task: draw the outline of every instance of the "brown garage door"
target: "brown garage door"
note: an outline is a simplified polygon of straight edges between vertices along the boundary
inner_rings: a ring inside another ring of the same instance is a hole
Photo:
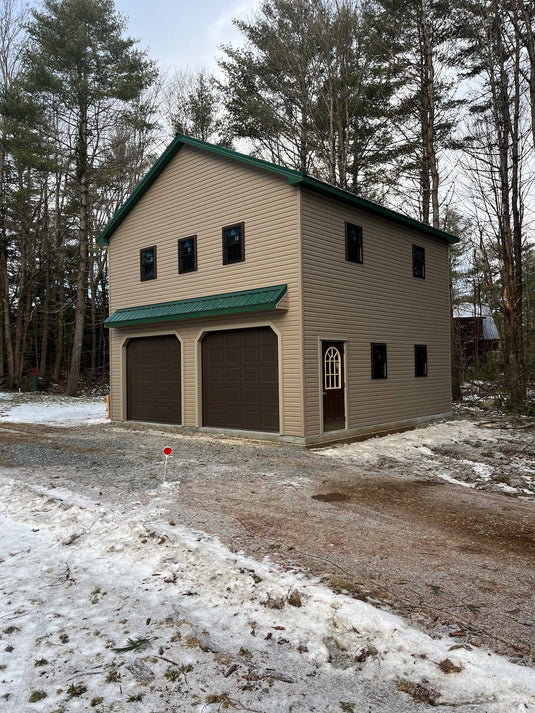
[[[269,328],[256,328],[252,329],[233,330],[208,333],[203,342],[203,424],[206,426],[275,432],[279,432],[278,355],[278,342],[276,334]]]
[[[174,335],[137,338],[131,340],[127,346],[127,420],[134,420],[163,423],[181,424],[181,357],[180,342]]]

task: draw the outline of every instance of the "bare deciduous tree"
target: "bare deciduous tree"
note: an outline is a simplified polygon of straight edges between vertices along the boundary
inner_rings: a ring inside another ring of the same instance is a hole
[[[523,305],[523,276],[524,227],[528,193],[532,187],[532,178],[525,162],[534,155],[528,143],[530,132],[528,88],[524,79],[526,52],[514,25],[498,0],[477,0],[470,4],[465,26],[465,36],[469,44],[466,54],[467,67],[478,80],[472,99],[472,123],[466,150],[469,157],[468,173],[476,189],[474,202],[479,230],[479,246],[483,259],[485,283],[502,317],[499,324],[503,358],[504,378],[511,406],[521,410],[525,405],[527,376],[525,368]]]

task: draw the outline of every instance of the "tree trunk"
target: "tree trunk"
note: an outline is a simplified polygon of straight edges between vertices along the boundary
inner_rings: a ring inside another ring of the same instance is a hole
[[[510,27],[506,27],[501,5],[493,0],[489,17],[481,18],[487,25],[488,30],[485,35],[484,59],[489,101],[489,108],[486,118],[488,122],[488,144],[483,171],[491,174],[491,197],[485,196],[495,213],[495,225],[491,226],[497,237],[494,247],[499,266],[499,305],[504,320],[500,330],[505,386],[508,393],[510,407],[515,410],[524,410],[526,395],[526,382],[524,353],[522,292],[523,288],[522,225],[523,206],[522,189],[520,117],[521,97],[521,53],[518,37],[511,43]],[[487,255],[486,260],[485,279],[489,285],[493,283],[491,262]]]
[[[504,357],[504,377],[512,409],[522,410],[525,404],[526,392],[523,345],[522,282],[522,223],[520,205],[520,136],[519,132],[520,110],[520,50],[517,38],[514,56],[514,72],[512,77],[505,59],[510,53],[505,50],[503,34],[505,30],[498,3],[494,0],[494,9],[496,28],[495,46],[499,60],[493,91],[494,108],[499,146],[500,170],[501,234],[502,248],[500,270],[502,281],[502,302],[504,306],[504,330],[506,338]]]
[[[88,257],[88,237],[89,227],[88,222],[89,206],[87,164],[87,145],[88,141],[87,128],[87,111],[81,111],[77,149],[77,176],[80,199],[79,218],[78,241],[79,254],[73,343],[67,389],[69,395],[73,396],[77,395],[79,386],[81,361],[84,335]]]
[[[11,331],[10,305],[7,260],[6,251],[3,244],[0,248],[0,283],[2,310],[3,314],[4,338],[7,371],[6,376],[6,383],[8,387],[13,388],[15,384],[15,367],[14,352]]]
[[[420,122],[422,157],[421,165],[422,221],[435,227],[439,228],[439,176],[435,144],[435,76],[432,41],[428,13],[427,0],[421,0],[421,12],[419,20],[420,68]]]
[[[38,222],[36,215],[39,211],[41,203],[40,201],[35,208],[35,212],[30,213],[31,207],[27,201],[23,199],[16,202],[16,212],[14,217],[18,225],[19,233],[19,253],[18,296],[16,306],[14,345],[14,357],[15,381],[17,385],[21,383],[24,373],[28,330],[32,316],[33,290],[37,268],[36,259],[36,246],[39,237],[36,228]],[[31,195],[33,177],[29,171],[21,170],[18,177],[18,188],[20,196]]]
[[[1,222],[0,231],[0,293],[2,308],[2,319],[4,331],[4,347],[5,351],[7,372],[6,379],[7,386],[11,388],[15,385],[15,369],[14,352],[11,331],[10,298],[9,289],[9,276],[7,260],[7,245],[6,212],[5,178],[4,174],[5,164],[5,155],[3,151],[0,152],[0,218]]]
[[[97,341],[96,310],[95,277],[93,273],[95,271],[90,269],[91,301],[90,299],[91,317],[91,363],[89,375],[89,379],[91,382],[94,380],[96,372],[97,354],[97,347],[98,341]]]
[[[511,19],[514,25],[516,33],[517,41],[520,41],[527,52],[529,63],[529,70],[527,78],[529,89],[532,143],[535,150],[535,35],[533,31],[533,6],[530,8],[527,2],[520,0],[514,0],[510,13]]]
[[[65,290],[64,283],[64,273],[63,266],[60,265],[58,280],[58,284],[56,304],[55,346],[55,359],[52,373],[52,377],[55,382],[59,382],[62,372],[65,347],[64,322]]]
[[[43,216],[43,238],[41,252],[41,269],[43,273],[43,296],[40,325],[41,333],[38,362],[37,366],[43,376],[47,374],[48,370],[48,339],[50,324],[51,280],[50,282],[51,268],[50,262],[51,256],[50,223],[49,219],[48,200],[49,200],[47,184],[45,180],[44,189]]]

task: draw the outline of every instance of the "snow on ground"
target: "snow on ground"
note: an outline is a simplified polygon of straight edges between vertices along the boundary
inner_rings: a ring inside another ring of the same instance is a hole
[[[471,422],[462,420],[437,423],[412,430],[330,448],[319,451],[325,455],[347,458],[356,463],[364,464],[371,463],[375,464],[385,457],[402,462],[410,462],[420,456],[433,456],[432,448],[438,445],[462,443],[468,439],[480,439],[495,443],[497,439],[491,431],[486,432]]]
[[[531,436],[517,429],[495,428],[465,420],[436,423],[413,430],[323,449],[317,451],[329,458],[338,459],[360,465],[386,465],[394,463],[414,465],[418,473],[440,478],[464,487],[500,490],[505,493],[526,496],[535,496],[535,447]],[[515,453],[510,452],[514,446]],[[472,458],[466,457],[467,452]]]
[[[516,665],[489,651],[456,644],[456,638],[433,638],[408,626],[401,618],[328,588],[298,571],[283,571],[268,560],[260,562],[227,550],[218,539],[169,521],[164,488],[150,501],[115,509],[64,488],[48,489],[11,480],[9,469],[0,469],[0,707],[3,713],[55,713],[143,711],[149,713],[209,713],[229,709],[267,713],[305,712],[406,713],[428,710],[429,704],[464,713],[535,713],[535,669]],[[475,437],[474,423],[455,422],[323,451],[328,455],[368,464],[388,457],[402,462],[433,461],[434,449]],[[82,420],[104,419],[101,399],[41,399],[40,394],[24,404],[17,398],[0,400],[3,421],[25,413],[32,422],[53,418],[64,425]],[[479,429],[476,437],[492,441],[496,434]]]
[[[0,392],[0,422],[25,423],[45,423],[51,425],[79,425],[85,423],[100,423],[106,421],[106,405],[103,397],[95,398],[73,397],[62,395],[52,395],[41,393],[14,393]]]
[[[535,711],[535,670],[513,664],[485,650],[457,647],[454,638],[435,639],[407,626],[401,618],[331,590],[298,572],[281,570],[267,560],[261,563],[227,550],[215,537],[168,523],[157,499],[134,512],[119,512],[69,494],[20,484],[3,477],[0,483],[0,586],[3,604],[0,613],[0,698],[3,712],[51,711],[220,711],[225,706],[254,711],[365,711],[398,713],[421,710],[415,699],[461,711],[495,713]]]

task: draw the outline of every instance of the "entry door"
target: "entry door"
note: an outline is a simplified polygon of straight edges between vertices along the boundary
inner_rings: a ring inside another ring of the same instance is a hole
[[[323,431],[331,431],[345,428],[345,396],[344,373],[344,342],[322,342],[322,376],[323,398]]]

